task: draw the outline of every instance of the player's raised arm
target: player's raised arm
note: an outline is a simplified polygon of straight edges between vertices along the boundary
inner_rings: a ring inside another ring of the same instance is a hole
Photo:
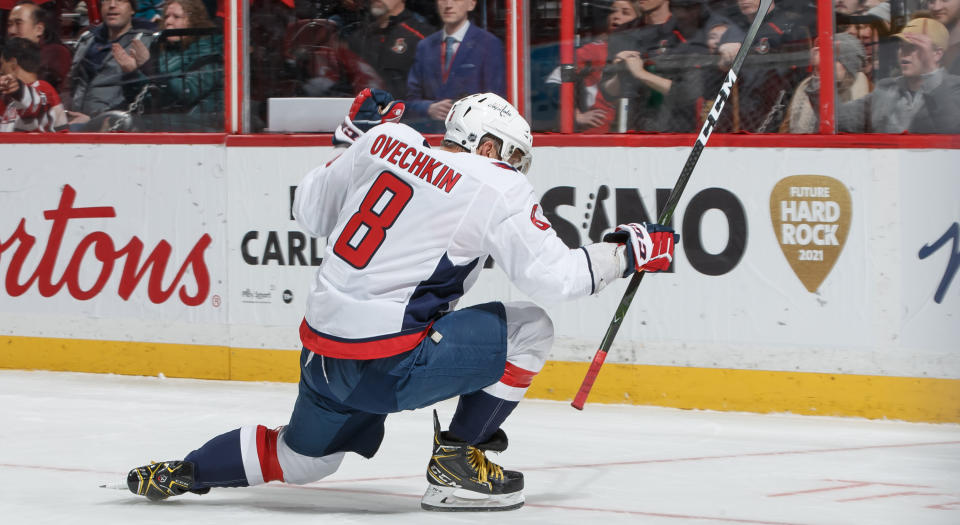
[[[351,176],[359,148],[349,148],[324,165],[319,166],[308,172],[296,189],[292,212],[299,225],[309,234],[320,237],[327,236],[335,225],[342,204],[349,194],[352,180]]]
[[[347,193],[356,156],[356,151],[348,155],[343,151],[364,137],[367,131],[382,123],[400,121],[406,107],[402,101],[395,100],[391,94],[383,90],[366,88],[356,96],[342,123],[335,131],[332,142],[337,149],[336,156],[325,164],[310,171],[297,188],[293,208],[293,213],[299,224],[308,232],[316,236],[326,236],[335,224],[337,213]]]
[[[365,88],[356,96],[352,105],[340,126],[335,131],[332,141],[335,146],[339,147],[343,146],[347,147],[355,142],[374,126],[387,122],[399,122],[405,110],[405,102],[395,99],[389,92],[374,88]]]

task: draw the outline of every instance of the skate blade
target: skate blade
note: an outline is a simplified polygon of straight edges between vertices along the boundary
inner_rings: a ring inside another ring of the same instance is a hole
[[[517,509],[523,506],[524,502],[522,491],[500,495],[485,495],[452,487],[429,485],[421,501],[421,509],[429,511],[463,512],[505,511]]]
[[[99,485],[100,488],[108,489],[113,490],[122,490],[126,491],[129,490],[127,484],[126,478],[122,478],[116,481],[106,482]]]

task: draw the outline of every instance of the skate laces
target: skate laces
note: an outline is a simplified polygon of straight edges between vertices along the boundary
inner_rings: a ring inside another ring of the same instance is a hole
[[[488,459],[483,451],[472,446],[468,446],[467,459],[470,466],[478,472],[478,479],[481,483],[485,483],[491,477],[502,481],[504,477],[502,467],[492,462]]]

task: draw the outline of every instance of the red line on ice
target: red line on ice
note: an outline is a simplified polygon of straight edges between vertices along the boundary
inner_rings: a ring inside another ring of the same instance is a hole
[[[524,506],[531,507],[572,511],[600,512],[657,517],[700,520],[761,525],[801,525],[798,523],[721,517],[637,511],[631,510],[608,508],[585,507],[561,505],[532,503],[527,501]],[[421,495],[386,492],[379,490],[350,489],[315,486],[276,485],[271,488],[292,489],[301,489],[334,492],[368,494],[420,499]]]
[[[949,494],[928,492],[908,491],[903,492],[889,493],[858,497],[854,498],[843,499],[835,500],[838,502],[846,502],[895,497],[902,496],[952,496]]]
[[[817,488],[790,492],[771,494],[767,497],[779,497],[832,491],[871,486],[901,487],[906,488],[933,488],[927,485],[905,484],[901,484],[881,482],[846,480],[836,480],[828,479],[822,481],[844,483],[846,484],[830,487]]]
[[[960,445],[960,441],[944,441],[940,442],[910,443],[824,449],[817,449],[794,451],[779,451],[707,456],[654,459],[598,463],[578,464],[532,467],[521,467],[516,469],[522,471],[535,471],[569,469],[606,467],[648,464],[744,458],[755,457],[781,456],[855,451],[881,449],[949,445]],[[110,474],[119,474],[115,472],[78,468],[71,468],[36,465],[0,463],[0,468],[21,468],[73,472],[84,472]],[[419,478],[423,475],[407,475],[331,480],[317,482],[322,484],[389,480]],[[850,482],[843,480],[833,480],[843,482]]]
[[[793,451],[778,451],[736,454],[709,456],[655,459],[602,463],[563,465],[547,467],[537,467],[527,468],[524,470],[543,470],[577,468],[584,468],[646,464],[697,461],[720,459],[730,459],[756,457],[781,456],[842,452],[850,452],[877,449],[902,448],[923,446],[954,445],[960,444],[960,441],[945,441],[941,442],[913,443],[881,445],[873,445],[827,449],[817,449]]]

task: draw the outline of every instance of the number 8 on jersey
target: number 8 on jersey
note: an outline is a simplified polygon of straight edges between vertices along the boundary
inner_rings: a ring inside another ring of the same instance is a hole
[[[361,203],[357,212],[352,215],[334,245],[334,253],[349,264],[358,269],[365,268],[385,240],[387,231],[394,223],[414,194],[412,187],[389,171],[383,171],[375,181]],[[365,230],[361,234],[361,226]]]

